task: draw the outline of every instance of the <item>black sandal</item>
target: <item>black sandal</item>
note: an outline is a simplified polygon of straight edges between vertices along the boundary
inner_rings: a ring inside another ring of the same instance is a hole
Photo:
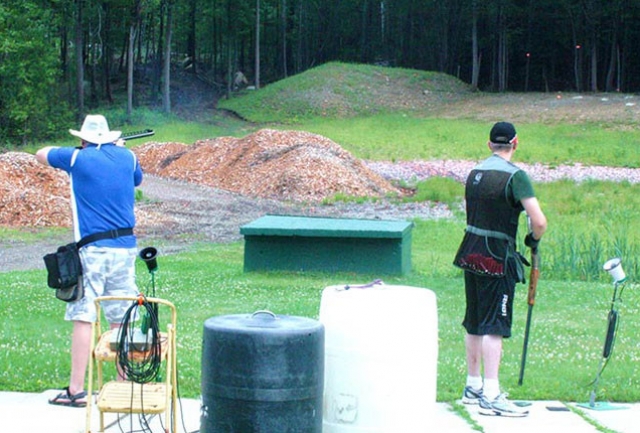
[[[67,386],[65,389],[54,398],[49,400],[49,404],[56,405],[71,407],[75,407],[79,408],[86,407],[87,403],[86,401],[77,401],[82,399],[86,399],[87,395],[86,391],[80,392],[74,395],[71,395]]]

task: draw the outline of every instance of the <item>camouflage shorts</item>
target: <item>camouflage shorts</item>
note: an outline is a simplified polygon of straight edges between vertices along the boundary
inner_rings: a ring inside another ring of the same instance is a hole
[[[81,300],[67,304],[65,320],[92,322],[96,322],[96,312],[94,298],[101,296],[136,296],[138,292],[135,279],[135,262],[137,255],[137,248],[111,248],[88,246],[80,249],[80,256],[83,268],[83,275],[82,282],[84,289],[84,296]],[[108,323],[120,323],[131,303],[130,301],[111,301],[102,303],[101,308]]]

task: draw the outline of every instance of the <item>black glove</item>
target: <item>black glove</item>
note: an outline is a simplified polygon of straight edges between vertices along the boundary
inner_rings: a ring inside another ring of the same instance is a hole
[[[526,246],[530,248],[534,251],[537,250],[540,240],[534,238],[532,233],[528,233],[525,237],[524,242]]]

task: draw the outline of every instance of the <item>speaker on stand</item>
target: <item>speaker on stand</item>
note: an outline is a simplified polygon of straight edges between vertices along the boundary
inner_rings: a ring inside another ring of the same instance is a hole
[[[139,252],[139,257],[146,265],[151,277],[151,297],[156,297],[155,288],[155,275],[158,269],[158,265],[157,260],[158,250],[154,247],[150,246],[146,247]],[[144,334],[146,334],[149,326],[149,317],[145,315],[142,320],[142,325],[141,329]],[[153,311],[156,317],[158,317],[158,303],[153,304]]]

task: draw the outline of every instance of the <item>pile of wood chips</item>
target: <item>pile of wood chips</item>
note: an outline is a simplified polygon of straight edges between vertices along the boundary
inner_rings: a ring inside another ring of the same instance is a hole
[[[71,213],[69,203],[70,194],[68,177],[65,172],[41,165],[37,162],[34,155],[21,152],[9,152],[0,155],[0,225],[12,227],[21,227],[28,226],[35,227],[52,226],[69,227],[71,223]]]
[[[340,194],[358,197],[381,197],[393,192],[398,192],[391,184],[331,140],[319,135],[301,131],[284,131],[263,129],[242,138],[224,137],[199,141],[189,146],[176,143],[148,143],[135,150],[145,172],[168,178],[197,183],[238,193],[247,196],[299,202],[316,202]]]
[[[298,131],[281,131],[264,129],[242,138],[224,137],[198,141],[193,145],[151,142],[134,149],[145,173],[209,186],[238,193],[247,196],[301,202],[317,202],[336,195],[380,197],[398,192],[390,183],[332,141],[319,135]],[[14,227],[71,226],[70,196],[68,176],[65,172],[40,165],[32,154],[18,152],[0,153],[0,225]],[[137,213],[138,223],[144,223],[145,215]]]

